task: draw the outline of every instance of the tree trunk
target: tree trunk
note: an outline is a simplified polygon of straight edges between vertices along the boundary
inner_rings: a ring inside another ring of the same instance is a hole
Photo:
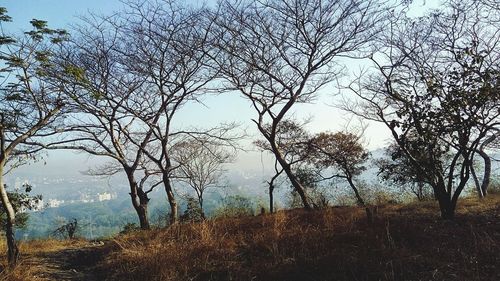
[[[178,212],[177,205],[171,184],[169,176],[165,173],[163,175],[163,181],[166,193],[167,193],[167,199],[169,203],[171,212],[170,215],[170,224],[174,224],[177,223],[178,219]]]
[[[5,210],[7,216],[6,227],[6,238],[8,253],[8,261],[10,266],[14,266],[16,264],[19,257],[19,250],[16,242],[14,233],[15,217],[15,212],[11,203],[8,197],[7,191],[6,191],[3,179],[3,171],[4,163],[0,163],[0,196],[2,204]]]
[[[138,189],[138,185],[131,170],[126,168],[125,170],[127,175],[127,178],[129,182],[130,192],[129,194],[131,197],[132,204],[138,216],[141,229],[150,229],[150,225],[148,215],[147,209],[149,200],[146,195],[143,191]]]
[[[198,198],[198,200],[200,208],[200,213],[202,220],[206,220],[205,211],[204,213],[203,204],[203,197],[201,193]]]
[[[311,204],[309,202],[305,189],[301,183],[300,183],[295,175],[292,171],[290,166],[277,149],[277,147],[274,147],[273,151],[275,155],[276,159],[280,164],[283,170],[284,170],[292,185],[299,195],[303,204],[304,208],[308,210],[312,210]]]
[[[9,220],[8,220],[6,224],[6,237],[8,249],[8,262],[10,266],[12,266],[16,265],[19,257],[19,249],[16,242],[15,238],[14,229],[14,222]]]
[[[373,215],[374,215],[372,211],[365,203],[361,196],[352,179],[353,178],[349,176],[348,175],[347,180],[349,184],[353,190],[357,199],[357,204],[360,206],[365,207],[365,211],[367,216],[367,219],[369,223],[372,223],[374,218]]]
[[[139,216],[141,227],[143,230],[150,229],[150,225],[148,215],[148,204],[150,199],[148,198],[146,193],[141,189],[138,189],[139,206],[136,210]]]
[[[354,183],[352,179],[353,178],[347,177],[347,180],[349,184],[353,190],[355,194],[357,201],[358,205],[361,206],[365,207],[366,205]]]
[[[444,184],[435,187],[434,190],[439,205],[441,216],[441,218],[447,220],[451,220],[454,218],[455,212],[456,202],[454,203],[451,199],[451,197],[446,191]]]
[[[471,172],[474,182],[474,183],[476,187],[476,192],[478,193],[478,197],[481,199],[484,198],[484,194],[480,183],[474,168],[471,164]]]
[[[271,182],[269,185],[269,211],[271,214],[274,213],[274,200],[273,196],[274,186]]]
[[[485,196],[487,195],[487,190],[489,186],[491,174],[492,165],[491,164],[491,159],[484,151],[480,150],[479,153],[482,158],[483,158],[484,162],[484,173],[482,182],[481,187],[482,195]]]

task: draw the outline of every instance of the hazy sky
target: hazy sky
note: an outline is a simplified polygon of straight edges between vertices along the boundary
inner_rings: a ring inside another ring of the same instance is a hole
[[[70,29],[71,23],[78,23],[78,17],[86,14],[90,11],[104,14],[108,14],[121,9],[122,3],[118,0],[3,0],[0,5],[6,7],[9,15],[13,18],[13,22],[3,25],[6,29],[12,32],[29,29],[29,21],[34,18],[48,21],[50,28],[65,28]],[[193,126],[212,126],[225,121],[236,121],[241,123],[249,133],[256,133],[255,125],[249,121],[256,116],[248,101],[247,101],[236,93],[207,97],[204,101],[204,105],[194,104],[186,106],[177,117],[176,123],[178,127]],[[312,104],[298,106],[292,114],[299,119],[311,117],[311,123],[307,126],[311,132],[326,131],[336,131],[345,129],[351,117],[330,105],[335,103],[335,88],[327,87],[322,90],[320,97]],[[65,163],[72,167],[74,171],[80,171],[93,162],[88,162],[88,157],[81,155],[73,155],[68,152],[51,153],[44,169],[50,168],[56,169]],[[387,129],[380,125],[370,124],[365,133],[365,139],[367,146],[371,149],[375,149],[385,145],[389,136]],[[262,163],[259,153],[241,153],[235,168],[253,169],[258,170],[262,169]],[[420,14],[424,7],[436,6],[437,1],[415,1],[413,9],[415,14]],[[359,71],[360,63],[350,63],[347,67],[348,73],[354,73]],[[351,120],[350,125],[357,125],[356,120]]]

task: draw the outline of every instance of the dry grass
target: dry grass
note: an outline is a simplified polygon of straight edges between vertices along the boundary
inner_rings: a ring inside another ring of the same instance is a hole
[[[115,238],[116,249],[107,257],[103,266],[109,273],[109,280],[500,280],[500,269],[495,267],[500,261],[500,196],[493,196],[480,204],[474,199],[462,200],[458,210],[457,219],[451,222],[438,219],[435,203],[431,202],[417,203],[405,206],[391,205],[379,207],[377,220],[372,224],[367,223],[362,209],[347,207],[308,212],[301,210],[284,211],[277,214],[243,218],[223,219],[190,224],[180,224],[168,229],[133,233]]]
[[[91,267],[100,274],[98,280],[200,280],[500,280],[500,214],[500,195],[494,195],[481,202],[474,198],[467,198],[460,201],[456,221],[444,221],[439,218],[435,202],[414,203],[407,205],[386,205],[378,207],[376,220],[372,224],[366,221],[364,210],[356,207],[340,207],[308,212],[300,209],[253,217],[223,218],[198,223],[180,224],[162,230],[140,231],[118,236],[106,244],[106,250],[100,256],[97,249],[89,248],[76,254],[86,253],[86,258],[101,259],[97,268]],[[64,253],[71,249],[85,248],[89,241],[38,240],[20,244],[23,254],[20,265],[10,272],[4,271],[0,274],[0,280],[52,280],[40,276],[63,276],[55,272],[50,275],[40,273],[50,269],[50,260],[44,259],[59,252]],[[67,258],[62,254],[55,254],[59,261]],[[83,257],[78,255],[77,260],[83,264]],[[79,270],[88,266],[82,264]],[[6,266],[4,258],[1,266]]]
[[[49,279],[42,277],[40,273],[46,271],[44,261],[40,256],[70,248],[79,248],[89,243],[84,240],[64,240],[48,239],[32,240],[28,242],[20,241],[19,244],[21,255],[18,265],[12,269],[7,268],[7,260],[5,256],[6,250],[6,242],[0,238],[0,281],[43,281]]]

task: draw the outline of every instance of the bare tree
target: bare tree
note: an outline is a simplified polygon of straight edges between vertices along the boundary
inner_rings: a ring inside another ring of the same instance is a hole
[[[361,57],[369,43],[380,29],[382,4],[378,1],[342,0],[333,1],[307,0],[280,1],[266,0],[264,1],[222,1],[213,16],[216,27],[212,35],[215,48],[211,55],[222,76],[228,83],[227,87],[238,91],[251,102],[257,114],[256,118],[252,120],[268,143],[273,154],[301,198],[305,208],[312,208],[303,185],[294,174],[291,165],[284,157],[284,152],[277,142],[277,133],[283,121],[296,104],[312,102],[317,96],[320,88],[340,77],[342,70],[339,59],[343,57]]]
[[[422,201],[433,198],[430,184],[426,181],[426,177],[417,169],[412,165],[411,161],[397,144],[393,143],[384,150],[387,157],[376,160],[375,164],[378,168],[378,175],[383,180],[397,185],[401,191],[408,191],[414,194],[417,198],[417,200]],[[424,162],[426,156],[425,149],[422,147],[412,146],[411,148],[413,157],[419,162]]]
[[[216,75],[207,65],[207,58],[206,47],[210,25],[205,22],[205,10],[201,8],[187,8],[174,1],[161,1],[144,3],[136,2],[129,3],[128,14],[124,16],[125,24],[121,37],[127,46],[123,53],[128,60],[127,69],[132,75],[143,78],[149,90],[139,97],[149,107],[138,110],[132,108],[128,109],[147,129],[152,131],[152,140],[150,145],[143,147],[140,143],[134,142],[155,165],[161,177],[170,207],[171,223],[176,223],[178,216],[177,204],[171,179],[175,169],[180,166],[172,161],[171,149],[176,139],[182,139],[181,135],[208,135],[223,138],[224,134],[234,128],[234,124],[223,125],[201,131],[197,128],[193,130],[183,130],[175,127],[174,118],[185,104],[189,102],[199,102],[200,96],[207,93],[209,84]]]
[[[74,37],[60,54],[59,69],[52,75],[63,82],[67,95],[67,99],[74,112],[68,119],[66,128],[62,138],[59,142],[54,142],[47,148],[54,149],[70,149],[85,152],[98,157],[109,157],[111,161],[102,166],[89,172],[93,175],[102,176],[110,176],[121,172],[125,173],[129,185],[132,204],[138,216],[141,229],[150,229],[148,214],[148,195],[159,183],[150,181],[152,172],[142,150],[150,142],[152,135],[152,129],[141,127],[137,119],[128,109],[132,108],[137,111],[150,107],[146,100],[139,97],[150,90],[145,84],[143,79],[129,74],[124,61],[129,59],[121,55],[124,47],[116,21],[112,18],[103,18],[93,17],[86,20],[83,25],[75,28]]]
[[[48,71],[52,66],[52,56],[54,50],[67,36],[65,31],[49,29],[45,21],[35,20],[30,21],[34,29],[21,36],[15,37],[6,34],[1,25],[0,44],[0,73],[2,81],[0,91],[0,196],[3,208],[6,212],[7,218],[5,226],[9,265],[14,265],[18,259],[19,251],[14,236],[15,212],[4,183],[4,176],[17,167],[35,158],[41,147],[29,144],[33,142],[39,142],[49,139],[57,132],[58,124],[64,105],[59,87],[48,82],[47,75]],[[11,20],[4,8],[0,8],[0,23]]]
[[[207,189],[210,189],[223,186],[221,181],[224,171],[225,173],[224,165],[234,161],[235,151],[229,151],[222,144],[214,143],[208,139],[197,138],[178,142],[172,148],[172,158],[179,166],[174,175],[177,180],[185,183],[195,191],[200,209],[202,219],[206,219],[203,207],[204,198],[203,197]]]
[[[385,124],[390,131],[394,139],[411,163],[432,187],[439,204],[442,218],[453,219],[457,202],[470,177],[472,161],[480,146],[491,132],[498,130],[500,113],[499,108],[499,40],[500,28],[498,18],[499,13],[477,1],[446,1],[444,6],[424,17],[416,19],[403,16],[394,17],[394,23],[390,25],[383,40],[384,46],[376,56],[372,57],[376,73],[352,84],[351,89],[360,99],[354,104],[347,105],[345,109],[372,120]]]

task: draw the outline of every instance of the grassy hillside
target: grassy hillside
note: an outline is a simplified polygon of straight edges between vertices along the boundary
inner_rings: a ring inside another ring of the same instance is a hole
[[[482,203],[475,199],[465,199],[460,202],[457,217],[453,222],[440,220],[435,202],[418,203],[407,205],[387,205],[378,207],[377,216],[373,223],[367,223],[363,209],[353,207],[332,208],[309,212],[302,210],[283,211],[273,214],[251,217],[217,219],[201,223],[181,224],[165,229],[142,232],[134,232],[111,239],[95,255],[98,260],[96,271],[100,273],[100,278],[110,280],[500,280],[500,195],[493,195]],[[34,256],[34,249],[45,251],[63,246],[48,240],[49,248],[41,241],[22,244],[22,250]],[[45,280],[28,276],[19,274],[16,280]],[[16,271],[27,273],[21,269],[28,263],[22,263]],[[10,273],[10,280],[15,280],[15,274]]]

